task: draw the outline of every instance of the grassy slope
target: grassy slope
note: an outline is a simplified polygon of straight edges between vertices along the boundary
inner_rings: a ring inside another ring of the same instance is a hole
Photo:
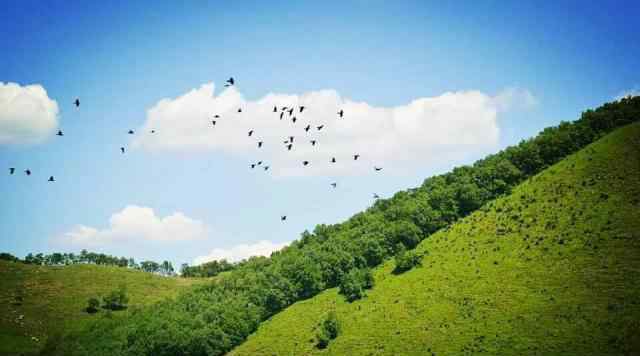
[[[127,287],[131,308],[155,302],[163,298],[177,295],[181,290],[198,281],[194,279],[166,278],[142,272],[113,267],[86,265],[77,265],[62,267],[52,267],[28,265],[4,261],[0,261],[0,355],[35,352],[43,346],[47,336],[65,329],[81,326],[82,322],[94,317],[83,311],[90,297],[103,295],[118,287],[123,282]],[[17,295],[23,297],[22,305],[15,304]],[[32,340],[32,336],[38,337],[39,341]],[[113,314],[127,313],[124,311]]]
[[[295,304],[261,325],[258,331],[230,354],[235,355],[284,355],[333,354],[337,355],[420,354],[454,355],[483,353],[505,355],[540,354],[571,354],[594,355],[640,353],[640,207],[640,124],[635,124],[618,130],[522,184],[509,196],[495,201],[445,231],[441,231],[421,243],[417,249],[430,252],[423,260],[423,266],[398,276],[392,274],[393,262],[389,261],[375,272],[376,285],[363,300],[348,304],[333,288],[309,300]],[[328,310],[336,310],[342,328],[341,333],[324,351],[315,348],[315,331]]]

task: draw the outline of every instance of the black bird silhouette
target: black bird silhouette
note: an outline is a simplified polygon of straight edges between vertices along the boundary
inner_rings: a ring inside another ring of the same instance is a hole
[[[121,153],[124,154],[125,152],[125,148],[124,147],[120,147]]]
[[[238,108],[237,112],[240,113],[242,112],[242,109],[240,108]]]
[[[256,166],[255,162],[254,164],[251,164],[251,169],[254,169]]]
[[[310,125],[308,125],[303,129],[307,132],[310,130]]]
[[[227,87],[235,84],[234,78],[232,77],[230,77],[226,82],[225,87]]]
[[[373,195],[374,200],[375,199],[379,199],[380,198],[375,192]]]
[[[220,118],[220,115],[216,114],[215,116],[214,114],[214,118]]]
[[[251,135],[252,137],[252,135],[254,131],[255,130],[250,130],[248,133],[249,138]]]
[[[345,112],[341,109],[338,113],[338,114],[340,117],[341,119],[343,117],[344,113]]]
[[[382,167],[376,167],[374,166],[375,171],[381,171],[382,169]]]
[[[313,147],[314,146],[315,146],[317,141],[316,140],[312,140],[310,141]]]
[[[292,116],[294,108],[293,107],[288,110],[290,111],[288,111],[290,116]]]
[[[306,166],[309,164],[309,161],[303,161],[303,165]]]
[[[317,130],[319,131],[320,129],[321,131],[324,126],[325,125],[319,125],[321,126],[317,126]]]
[[[292,144],[288,144],[287,147],[289,151],[292,149]]]
[[[280,109],[283,111],[285,111],[289,108],[285,106],[284,106]]]
[[[264,170],[267,171],[269,168],[269,166],[264,166]]]
[[[129,129],[128,134],[134,134],[134,130],[130,130]]]
[[[12,175],[15,173],[15,168],[11,167],[10,169],[9,167],[9,174]]]
[[[54,182],[55,180],[53,176],[50,176],[48,180],[50,182]]]
[[[333,182],[335,183],[331,183],[331,185],[334,189],[335,188],[337,187],[337,183]]]
[[[289,140],[292,144],[294,140],[294,136],[290,136],[289,139]]]
[[[78,107],[80,106],[80,103],[79,98],[75,98],[77,99],[74,101],[75,106]]]
[[[336,163],[336,160],[334,156],[331,160],[331,163]]]
[[[30,174],[31,176],[31,171],[28,169],[27,169],[23,172],[25,172],[25,174],[29,176]]]
[[[281,216],[281,221],[285,221],[287,217],[288,216],[285,215]]]
[[[305,106],[300,106],[299,108],[299,112],[302,113],[305,108]]]
[[[257,165],[261,165],[263,162],[262,161],[258,161]]]
[[[297,119],[296,117],[293,117],[292,120],[293,123],[295,123]]]
[[[151,130],[151,133],[154,134],[155,132],[155,130]],[[213,122],[215,126],[215,121],[213,121]]]
[[[64,136],[63,132],[60,130],[59,129],[56,135],[59,136]]]
[[[361,156],[359,154],[356,154],[352,157],[354,157],[354,160],[356,160]]]
[[[277,107],[275,106],[274,105],[273,112],[277,112]]]
[[[212,120],[213,127],[214,126],[215,126],[217,121],[216,120]]]
[[[258,148],[261,148],[263,144],[262,140],[261,142],[260,140],[258,143]]]
[[[283,118],[284,112],[281,112],[280,115],[280,120],[284,119]]]

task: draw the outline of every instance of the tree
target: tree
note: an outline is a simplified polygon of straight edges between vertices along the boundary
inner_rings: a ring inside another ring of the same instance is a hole
[[[374,281],[371,271],[367,268],[357,269],[354,268],[345,275],[339,285],[339,292],[350,302],[360,299],[365,295],[365,290],[373,287]]]
[[[97,312],[100,305],[100,301],[97,298],[93,297],[88,299],[88,305],[86,309],[86,312],[91,314]]]
[[[9,253],[0,253],[0,260],[4,260],[12,262],[19,262],[20,260],[20,259],[14,256]]]
[[[415,266],[420,265],[423,256],[414,250],[406,251],[401,250],[396,254],[395,259],[396,265],[394,271],[397,274],[402,273],[411,269]]]
[[[103,308],[111,310],[121,310],[127,307],[128,299],[126,287],[123,283],[119,288],[109,293],[107,296],[103,297]]]
[[[335,311],[331,311],[324,320],[321,325],[316,335],[318,341],[316,346],[320,349],[326,348],[331,340],[335,339],[339,334],[340,330],[340,326]]]

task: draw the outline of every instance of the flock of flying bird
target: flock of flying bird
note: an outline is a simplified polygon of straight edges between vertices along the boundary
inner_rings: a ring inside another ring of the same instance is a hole
[[[295,125],[298,117],[294,116],[295,107],[289,107],[285,106],[280,108],[273,106],[273,113],[279,114],[279,119],[283,120],[286,113]],[[290,136],[283,142],[288,151],[292,150],[294,143],[294,136]],[[251,169],[261,166],[265,171],[269,170],[270,166],[265,164],[263,166],[263,161],[250,164]],[[236,82],[232,76],[225,83],[225,87],[233,86]],[[211,122],[215,128],[220,115],[215,114]],[[306,133],[312,130],[312,126],[309,124],[303,128]],[[337,112],[339,118],[344,118],[344,110],[342,109]],[[12,175],[16,172],[16,167],[9,167],[9,174]],[[298,106],[298,113],[301,114],[306,108],[306,106]],[[25,169],[24,172],[28,177],[32,174],[31,169]],[[80,105],[79,97],[73,103],[78,109]],[[56,135],[61,137],[65,135],[62,130],[58,130]],[[360,154],[353,154],[353,160],[356,161],[360,158]],[[314,126],[317,131],[321,131],[325,125]],[[264,141],[257,141],[257,147],[262,148]],[[248,136],[252,137],[254,133],[254,129],[248,130]],[[305,159],[302,163],[303,166],[307,166],[311,163]],[[312,146],[316,146],[317,140],[309,140]],[[374,165],[374,169],[377,173],[383,169]],[[47,182],[55,182],[54,176],[50,176]],[[330,163],[337,163],[336,158],[332,156]],[[282,215],[280,220],[284,221],[288,218],[286,215]],[[125,147],[120,147],[121,154],[125,154]],[[335,182],[331,183],[332,188],[337,188],[337,183]],[[131,135],[135,134],[134,130],[129,130],[127,133]],[[373,199],[379,199],[378,194],[373,194]],[[242,108],[238,108],[237,112],[242,113]],[[151,135],[155,133],[155,130],[150,130]]]

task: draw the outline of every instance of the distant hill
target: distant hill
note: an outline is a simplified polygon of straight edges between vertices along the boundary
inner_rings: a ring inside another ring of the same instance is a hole
[[[176,296],[181,290],[201,280],[178,278],[167,278],[144,272],[131,270],[125,268],[90,265],[76,265],[55,267],[31,265],[17,262],[0,261],[0,355],[13,355],[37,353],[47,342],[47,336],[58,335],[73,328],[80,328],[88,320],[100,317],[105,311],[91,315],[84,311],[89,298],[104,295],[123,284],[127,286],[131,309],[154,303],[167,297]],[[112,313],[116,318],[129,312],[125,310]]]
[[[374,271],[375,285],[363,299],[348,304],[336,288],[327,290],[312,298],[296,303],[261,324],[258,330],[229,354],[234,355],[307,355],[311,354],[358,355],[640,355],[640,124],[636,123],[619,129],[520,184],[509,195],[486,204],[481,209],[422,241],[416,250],[426,253],[421,266],[399,275],[393,274],[394,262],[390,259]],[[323,351],[317,348],[316,332],[329,311],[335,311],[340,325],[340,333]]]

